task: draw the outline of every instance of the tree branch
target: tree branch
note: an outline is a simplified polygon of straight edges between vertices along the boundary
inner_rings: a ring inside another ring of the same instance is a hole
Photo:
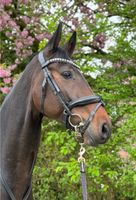
[[[101,49],[91,44],[83,44],[83,46],[87,46],[93,49],[94,50],[98,51],[96,52],[103,54],[101,55],[106,55],[108,54]]]

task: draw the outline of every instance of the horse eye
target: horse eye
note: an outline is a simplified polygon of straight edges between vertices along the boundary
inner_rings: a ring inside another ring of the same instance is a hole
[[[63,71],[61,75],[66,79],[71,79],[72,77],[72,73],[69,71],[64,71],[64,73]]]

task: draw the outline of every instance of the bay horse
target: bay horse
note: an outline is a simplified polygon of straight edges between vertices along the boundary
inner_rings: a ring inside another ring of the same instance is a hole
[[[77,65],[72,61],[71,56],[74,50],[76,42],[76,32],[73,33],[69,40],[63,48],[58,45],[61,39],[62,27],[62,23],[60,23],[52,37],[42,51],[33,57],[33,58],[27,66],[19,79],[5,99],[1,107],[0,114],[0,200],[31,200],[33,199],[31,182],[33,169],[35,162],[39,145],[42,119],[45,117],[63,122],[67,128],[71,129],[81,123],[79,132],[80,132],[85,144],[94,146],[105,143],[111,135],[111,122],[107,113],[104,108],[104,104],[100,96],[95,95],[81,73]]]

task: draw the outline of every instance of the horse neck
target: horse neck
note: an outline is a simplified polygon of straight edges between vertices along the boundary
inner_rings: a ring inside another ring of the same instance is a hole
[[[7,97],[5,101],[2,106],[0,115],[1,119],[1,131],[0,135],[1,147],[1,152],[0,156],[1,160],[1,166],[2,174],[6,181],[13,191],[15,195],[20,195],[16,198],[21,199],[21,196],[29,183],[34,161],[36,157],[40,138],[41,117],[38,112],[34,109],[32,101],[31,89],[32,79],[34,71],[34,61],[33,60],[29,66],[26,69],[19,80],[14,87],[11,92]]]

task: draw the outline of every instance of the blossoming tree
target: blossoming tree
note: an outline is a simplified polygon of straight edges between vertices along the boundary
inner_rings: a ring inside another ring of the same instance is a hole
[[[26,58],[31,55],[38,50],[39,41],[41,41],[41,40],[49,37],[49,34],[42,30],[42,26],[43,26],[40,21],[40,17],[42,13],[42,12],[39,7],[39,5],[40,1],[36,2],[32,2],[27,0],[16,1],[8,0],[1,0],[0,3],[0,20],[1,42],[1,51],[0,58],[1,56],[0,75],[0,91],[5,94],[6,94],[10,91],[10,87],[14,84],[15,81],[14,72],[19,65],[20,69],[18,67],[17,71],[19,72],[22,70],[21,67]]]

